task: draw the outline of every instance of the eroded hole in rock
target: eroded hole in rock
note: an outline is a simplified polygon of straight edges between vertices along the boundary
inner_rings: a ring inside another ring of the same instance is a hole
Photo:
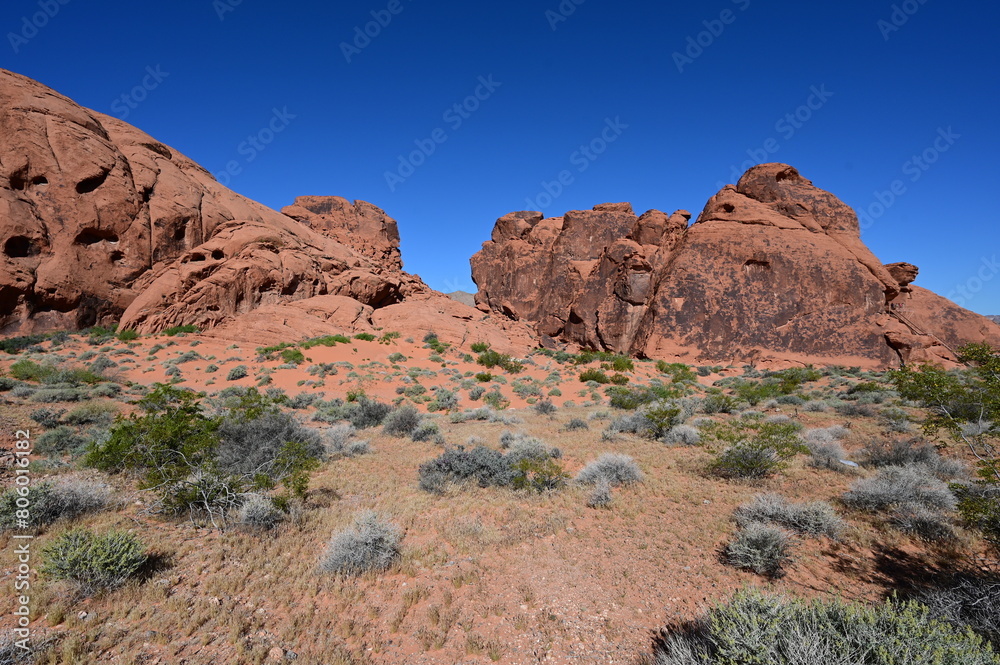
[[[569,322],[572,324],[580,324],[584,323],[583,319],[577,314],[575,310],[571,310],[569,317]]]
[[[179,241],[184,239],[186,235],[186,224],[179,225],[174,231],[174,239]]]
[[[88,228],[81,231],[75,238],[74,243],[81,245],[92,245],[104,241],[117,243],[119,239],[116,233],[109,230],[101,229]]]
[[[735,211],[735,206],[731,204],[727,203],[722,205],[722,210],[727,213],[731,213]]]
[[[206,256],[203,254],[197,253],[190,255],[188,260],[191,262],[202,262],[206,261]]]
[[[771,266],[770,262],[765,260],[749,259],[744,264],[744,269],[748,271],[756,269],[759,270],[771,270]]]
[[[214,260],[221,260],[225,258],[224,251],[217,249],[213,250],[211,255]]]
[[[9,177],[9,185],[12,190],[19,191],[26,190],[28,182],[25,173],[21,172],[14,172]]]
[[[43,186],[48,184],[48,181],[46,177],[41,175],[33,178],[31,182],[33,186]]]
[[[86,194],[94,191],[102,185],[106,180],[110,172],[111,171],[102,171],[102,172],[94,176],[85,179],[79,182],[76,187],[76,191],[80,194]]]
[[[124,253],[116,250],[110,254],[110,260],[114,263],[118,263],[124,259]]]
[[[793,178],[792,177],[792,173],[786,170],[778,172],[775,176],[775,181],[779,182]]]
[[[38,254],[38,248],[34,241],[27,237],[23,236],[13,236],[4,242],[4,252],[8,257],[15,258],[21,258],[33,256]]]

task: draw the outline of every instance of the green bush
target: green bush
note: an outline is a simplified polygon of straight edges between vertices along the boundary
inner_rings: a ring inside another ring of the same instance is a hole
[[[332,347],[339,343],[348,344],[352,341],[349,338],[343,335],[334,335],[315,338],[303,342],[300,346],[304,349],[309,349],[318,346]]]
[[[148,560],[143,544],[135,535],[122,531],[110,531],[99,535],[88,529],[73,529],[63,534],[43,549],[44,562],[40,569],[41,574],[50,578],[72,582],[87,594],[99,591],[116,589],[135,576]]]
[[[580,373],[579,380],[584,383],[591,381],[601,384],[607,384],[611,382],[611,380],[604,371],[594,368],[589,368]]]
[[[490,346],[487,342],[475,342],[470,345],[471,350],[475,353],[483,353],[489,350]]]
[[[657,665],[974,665],[999,665],[1000,659],[988,643],[967,629],[957,628],[933,618],[926,607],[914,602],[887,601],[872,605],[847,603],[838,599],[808,601],[780,596],[768,596],[755,589],[747,589],[737,593],[729,602],[717,605],[695,621],[665,630],[657,640],[655,658]]]
[[[82,480],[62,479],[53,482],[47,481],[29,487],[24,498],[18,489],[11,489],[0,495],[0,530],[12,530],[19,527],[19,520],[26,519],[32,527],[47,526],[61,519],[71,519],[87,513],[100,511],[110,502],[111,492],[107,486]],[[18,499],[27,499],[29,505],[23,509],[18,504]]]
[[[138,332],[132,329],[127,329],[119,332],[117,336],[120,341],[131,341],[135,340],[139,338]]]
[[[492,381],[494,377],[492,373],[487,372],[476,373],[475,377],[476,381],[484,383]]]
[[[545,459],[522,459],[513,466],[514,471],[513,488],[518,489],[527,489],[539,492],[552,491],[561,488],[569,477],[562,467],[549,456]]]
[[[248,376],[248,368],[244,365],[241,365],[231,368],[227,375],[227,381],[234,381],[242,379]]]
[[[706,426],[704,432],[716,440],[730,445],[710,464],[710,470],[722,477],[753,480],[767,477],[787,466],[787,461],[799,453],[810,452],[797,433],[800,426],[793,422],[770,422],[746,417],[728,423]]]
[[[35,452],[50,456],[69,454],[76,455],[83,451],[88,442],[87,438],[79,434],[72,427],[64,426],[59,426],[45,432],[35,439]]]
[[[368,341],[372,341],[376,340],[376,336],[370,333],[359,333],[352,336],[357,340]]]
[[[765,400],[776,397],[781,393],[778,385],[773,383],[753,382],[742,382],[735,386],[735,392],[737,397],[745,401],[753,407]]]
[[[196,333],[200,332],[199,327],[194,325],[188,325],[176,326],[168,328],[163,331],[163,334],[167,336],[175,336],[182,333]]]
[[[296,365],[304,363],[306,360],[305,356],[301,350],[295,349],[285,349],[280,352],[280,355],[284,363],[296,364]]]
[[[681,363],[669,363],[659,360],[656,365],[658,371],[662,373],[667,374],[671,377],[672,382],[678,383],[683,382],[693,382],[697,380],[696,375],[688,365]]]

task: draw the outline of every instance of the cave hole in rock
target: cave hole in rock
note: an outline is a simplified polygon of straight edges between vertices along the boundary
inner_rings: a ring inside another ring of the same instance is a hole
[[[775,177],[776,182],[779,182],[790,179],[792,178],[792,174],[789,170],[785,170],[777,173]]]
[[[214,260],[222,260],[225,258],[224,251],[217,249],[212,251],[211,255]]]
[[[576,325],[584,323],[583,319],[577,314],[575,310],[571,310],[569,317],[569,323]]]
[[[206,261],[206,256],[200,253],[196,253],[189,256],[188,261],[191,262],[202,262]]]
[[[111,171],[102,171],[102,172],[94,176],[86,178],[78,183],[76,187],[77,193],[82,194],[93,192],[105,182],[110,172]]]
[[[120,251],[116,250],[110,254],[110,260],[114,263],[118,263],[124,259],[124,253]]]
[[[734,205],[729,203],[726,203],[722,205],[722,210],[727,213],[731,213],[735,211],[735,207]]]
[[[80,245],[92,245],[104,241],[115,243],[119,241],[118,235],[107,229],[85,228],[74,238],[74,243]]]
[[[35,242],[30,238],[23,236],[14,236],[7,239],[4,244],[4,252],[8,257],[15,258],[21,258],[33,256],[38,254],[38,248]]]
[[[768,260],[749,259],[744,264],[744,269],[749,272],[755,269],[758,270],[762,270],[771,271],[771,265]]]

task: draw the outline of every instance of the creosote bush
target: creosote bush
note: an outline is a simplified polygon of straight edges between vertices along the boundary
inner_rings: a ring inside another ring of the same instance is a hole
[[[384,419],[382,424],[384,433],[391,436],[402,437],[410,436],[418,427],[421,421],[421,415],[413,405],[405,404],[387,414]]]
[[[61,519],[71,519],[87,513],[100,511],[107,506],[111,498],[111,489],[104,485],[88,481],[62,478],[55,481],[44,481],[28,488],[27,498],[31,507],[25,511],[23,516],[17,502],[21,496],[17,489],[11,489],[0,495],[0,530],[11,530],[17,527],[19,519],[27,515],[30,526],[47,526]]]
[[[110,531],[98,534],[88,529],[73,529],[61,535],[43,549],[43,563],[39,572],[49,578],[70,581],[86,594],[116,589],[135,576],[148,559],[143,543],[133,534],[122,531]]]
[[[358,575],[369,572],[381,572],[387,570],[399,559],[401,552],[402,531],[398,526],[384,519],[374,512],[367,511],[358,515],[351,526],[333,536],[321,561],[320,568],[325,572],[346,575]]]
[[[884,467],[875,476],[856,481],[842,499],[847,506],[862,511],[877,512],[908,504],[922,506],[929,509],[952,510],[956,507],[956,499],[945,483],[930,475],[921,467]]]

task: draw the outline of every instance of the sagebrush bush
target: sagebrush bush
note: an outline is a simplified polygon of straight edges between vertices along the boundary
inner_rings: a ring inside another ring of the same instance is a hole
[[[31,419],[41,426],[47,429],[53,429],[59,426],[61,423],[62,416],[66,413],[66,409],[55,410],[43,407],[35,410],[29,415]]]
[[[358,515],[351,526],[333,536],[320,563],[321,571],[346,575],[357,575],[369,572],[379,572],[387,570],[399,559],[401,552],[402,531],[398,526],[384,519],[374,512],[368,511]]]
[[[234,381],[242,379],[248,376],[248,368],[244,365],[241,365],[231,368],[227,375],[227,381]]]
[[[440,433],[440,427],[436,422],[430,421],[422,421],[411,433],[411,439],[415,442],[433,441]]]
[[[315,460],[323,458],[326,452],[319,431],[304,426],[291,414],[270,408],[263,412],[242,415],[232,411],[223,419],[218,429],[219,441],[215,453],[217,466],[225,474],[240,475],[250,477],[264,475],[276,483],[281,481],[287,472],[282,459],[289,444],[298,444],[306,456]]]
[[[100,511],[107,506],[111,498],[111,491],[108,486],[93,482],[74,479],[60,479],[56,481],[45,481],[29,488],[27,499],[30,503],[27,511],[30,518],[30,526],[47,526],[61,519],[71,519],[87,513]],[[0,530],[8,530],[16,528],[18,523],[18,498],[22,498],[14,488],[0,495]]]
[[[735,567],[771,577],[778,577],[782,575],[784,566],[790,560],[789,553],[791,542],[790,533],[779,527],[758,522],[749,522],[739,529],[731,542],[726,546],[725,553],[726,562]]]
[[[605,478],[600,478],[594,486],[588,495],[586,505],[591,508],[606,508],[610,506],[613,501],[612,488],[610,482]]]
[[[88,425],[92,424],[105,426],[110,425],[119,409],[113,404],[108,402],[90,402],[74,408],[67,413],[64,419],[66,423],[73,425]]]
[[[694,446],[699,444],[701,440],[701,435],[698,429],[690,425],[676,425],[669,430],[662,438],[665,443],[673,445],[683,445]]]
[[[595,485],[604,480],[614,487],[642,481],[643,475],[634,459],[628,455],[613,453],[604,453],[595,460],[587,464],[576,476],[576,482],[586,485]]]
[[[136,575],[148,559],[143,543],[132,533],[121,531],[110,531],[98,534],[88,529],[74,529],[64,533],[43,549],[43,563],[39,570],[41,574],[52,579],[65,580],[74,584],[85,594],[116,589]]]
[[[365,397],[361,397],[350,411],[349,418],[352,424],[358,429],[365,429],[379,426],[383,423],[385,419],[393,409],[392,405],[385,404]]]
[[[889,524],[902,531],[923,540],[930,542],[943,542],[956,540],[957,535],[950,517],[939,510],[930,509],[922,505],[907,503],[894,508],[888,520]]]
[[[926,607],[914,602],[903,603],[890,601],[869,605],[847,603],[838,599],[808,601],[780,596],[768,596],[753,588],[738,592],[729,602],[717,605],[695,621],[664,631],[657,641],[654,662],[658,665],[999,665],[1000,660],[989,644],[977,635],[935,619]]]
[[[278,508],[270,497],[256,493],[251,493],[245,497],[238,511],[238,522],[244,529],[256,531],[265,531],[275,528],[284,518],[284,513]]]
[[[580,418],[573,418],[565,425],[564,429],[567,431],[572,431],[589,430],[589,426],[586,421]]]
[[[945,483],[930,475],[922,467],[884,467],[875,476],[856,481],[842,499],[847,506],[859,510],[874,512],[884,511],[894,507],[909,504],[919,505],[930,509],[953,510],[956,506],[956,499]]]
[[[72,427],[61,425],[53,429],[46,431],[35,439],[35,451],[40,454],[52,456],[66,454],[75,454],[81,452],[88,443],[88,439],[80,434]]]
[[[878,468],[890,466],[902,467],[920,465],[924,467],[933,475],[943,480],[950,480],[964,477],[966,473],[964,464],[958,459],[942,457],[933,445],[918,438],[902,440],[874,440],[864,450],[866,465]]]
[[[807,440],[806,444],[810,454],[810,464],[817,468],[825,468],[845,473],[849,471],[852,467],[841,462],[847,459],[847,454],[843,447],[837,442],[821,443]]]
[[[557,407],[548,399],[542,399],[534,404],[532,408],[533,408],[535,412],[541,415],[552,415],[557,411]]]
[[[382,424],[384,433],[391,436],[402,437],[410,436],[417,428],[420,424],[421,420],[421,416],[418,410],[412,405],[408,404],[404,404],[389,412],[385,417]]]
[[[814,536],[825,536],[836,539],[843,531],[844,523],[829,503],[818,501],[793,503],[778,494],[762,494],[756,496],[749,502],[738,507],[734,513],[735,519],[742,527],[754,522],[765,523],[773,523],[805,535]]]
[[[511,485],[516,474],[503,453],[483,446],[478,446],[469,451],[460,448],[447,450],[438,457],[421,465],[419,469],[419,484],[421,489],[437,493],[443,491],[448,484],[474,480],[482,487]]]

